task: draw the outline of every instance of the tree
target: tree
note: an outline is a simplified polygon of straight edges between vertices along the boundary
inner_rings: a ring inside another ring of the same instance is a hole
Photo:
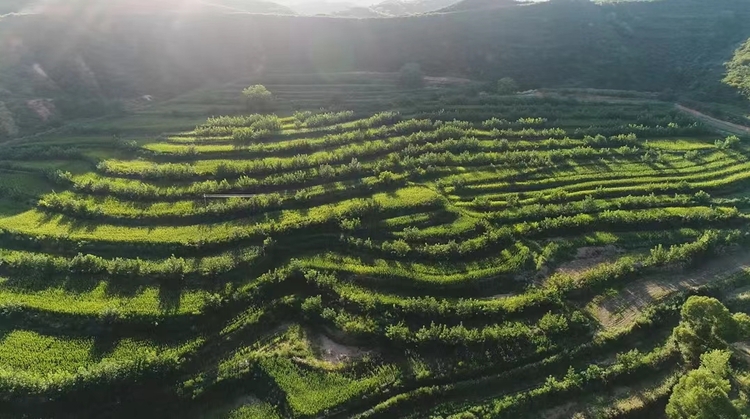
[[[418,88],[423,86],[424,82],[424,75],[420,65],[415,63],[408,63],[403,66],[400,71],[399,76],[399,84],[404,87],[411,88]]]
[[[242,93],[246,100],[246,105],[248,109],[263,110],[269,105],[272,100],[272,94],[264,85],[254,85],[244,89]]]
[[[519,88],[517,82],[513,79],[509,77],[501,78],[497,83],[497,93],[503,95],[509,95],[518,92]]]
[[[741,417],[729,398],[729,393],[731,389],[731,385],[727,377],[729,373],[729,361],[731,353],[727,351],[715,350],[701,355],[701,366],[682,377],[674,389],[666,408],[666,414],[671,419],[708,419],[719,418],[732,419]]]
[[[738,333],[738,325],[729,310],[720,302],[714,298],[702,296],[692,296],[684,304],[681,311],[681,322],[674,330],[673,334],[686,361],[695,364],[700,354],[707,350],[712,349],[726,348],[728,343],[736,341]]]
[[[742,94],[749,98],[750,98],[750,38],[735,52],[733,59],[726,64],[727,72],[723,82],[738,89]]]

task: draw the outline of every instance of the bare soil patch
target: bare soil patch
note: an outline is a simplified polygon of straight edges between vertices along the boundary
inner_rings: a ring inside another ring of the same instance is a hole
[[[558,406],[549,409],[543,412],[541,412],[540,417],[544,419],[556,419],[571,418],[576,409],[579,407],[577,402],[569,402],[568,403]]]
[[[340,344],[321,334],[316,337],[314,342],[313,342],[318,349],[322,360],[335,364],[340,364],[360,359],[372,352],[362,348],[354,346]]]
[[[726,256],[719,257],[696,270],[689,272],[675,272],[667,274],[656,274],[629,284],[616,295],[604,299],[591,310],[603,328],[615,328],[626,327],[633,324],[644,308],[657,301],[678,292],[696,288],[745,269],[750,268],[750,252],[745,251]]]
[[[570,275],[575,277],[579,276],[596,265],[616,259],[616,257],[625,251],[613,245],[602,246],[582,247],[577,249],[575,259],[571,261],[562,264],[557,268],[556,272]]]

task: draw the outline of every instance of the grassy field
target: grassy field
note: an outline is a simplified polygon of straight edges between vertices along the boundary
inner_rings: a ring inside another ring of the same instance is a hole
[[[635,95],[627,100],[607,100],[607,91],[578,101],[573,90],[537,97],[482,94],[474,84],[429,85],[418,91],[400,91],[391,76],[335,73],[324,77],[282,76],[262,80],[276,99],[264,115],[250,116],[238,94],[246,82],[216,86],[135,110],[125,117],[77,123],[46,135],[6,143],[0,165],[0,366],[0,410],[11,417],[135,417],[264,418],[589,418],[662,417],[674,385],[697,366],[694,353],[717,348],[735,348],[734,382],[748,383],[739,343],[746,335],[689,341],[683,337],[691,324],[683,303],[694,294],[715,296],[733,313],[749,312],[750,262],[744,247],[750,237],[750,149],[745,139],[716,132],[670,104]]]

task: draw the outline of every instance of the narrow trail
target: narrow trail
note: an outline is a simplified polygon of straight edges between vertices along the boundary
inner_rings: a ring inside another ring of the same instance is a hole
[[[643,279],[628,284],[615,295],[606,298],[590,308],[593,314],[599,321],[602,327],[606,329],[620,328],[630,326],[647,306],[682,291],[696,288],[718,279],[722,279],[750,268],[750,252],[743,250],[731,255],[720,257],[691,272],[676,272],[651,275]]]
[[[735,134],[744,135],[750,134],[750,127],[745,126],[718,119],[682,105],[676,104],[675,107],[682,112],[692,116],[702,122],[713,127],[723,131]]]
[[[589,102],[596,102],[612,104],[624,103],[637,104],[641,103],[643,104],[657,102],[656,100],[645,98],[627,98],[608,96],[606,94],[586,93],[574,93],[570,92],[562,93],[534,90],[520,93],[516,96],[523,97],[550,98],[573,98],[580,101]],[[750,135],[750,127],[723,120],[713,117],[691,108],[675,103],[674,105],[676,109],[700,121],[721,131],[741,135]]]

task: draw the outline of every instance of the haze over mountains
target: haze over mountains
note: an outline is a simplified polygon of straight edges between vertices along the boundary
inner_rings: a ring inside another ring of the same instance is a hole
[[[5,0],[0,5],[0,14],[16,13],[31,14],[78,14],[83,15],[100,14],[141,14],[164,13],[182,14],[209,13],[244,13],[317,16],[321,15],[342,17],[369,18],[397,17],[437,12],[447,12],[497,8],[511,6],[517,4],[515,0],[387,0],[379,2],[375,0],[186,0],[111,0],[107,1],[91,0]]]
[[[419,0],[415,1],[395,0],[388,0],[373,6],[372,9],[387,15],[398,16],[426,13],[440,10],[457,2],[456,0]]]
[[[115,0],[102,9],[90,9],[76,20],[54,14],[10,16],[0,20],[0,98],[14,114],[23,113],[28,99],[69,99],[72,104],[94,100],[101,104],[141,95],[168,97],[211,82],[224,82],[271,72],[330,72],[363,71],[392,72],[411,62],[419,63],[428,75],[450,75],[490,81],[512,76],[525,88],[565,86],[611,88],[663,92],[707,99],[737,100],[737,92],[722,83],[726,63],[742,43],[750,37],[750,3],[744,0],[675,0],[597,4],[586,1],[558,0],[519,7],[509,1],[465,0],[437,13],[398,18],[367,19],[239,14],[234,12],[173,14],[165,13],[116,13],[104,18],[122,0]],[[74,106],[72,114],[103,110],[106,106]],[[239,5],[240,1],[222,0],[222,6]],[[394,14],[403,3],[390,3]],[[204,11],[217,11],[217,6],[205,6]]]
[[[310,16],[317,15],[329,15],[355,8],[368,8],[377,2],[377,0],[277,0],[278,3],[290,8],[296,13],[300,15],[306,15]]]
[[[479,10],[489,10],[510,7],[517,6],[522,1],[510,0],[463,0],[456,2],[452,2],[438,12],[446,13],[466,11]],[[529,1],[527,0],[527,4],[535,2],[534,0]]]
[[[381,17],[402,16],[432,12],[457,3],[460,0],[387,0],[380,2],[373,0],[281,0],[276,1],[262,0],[114,0],[107,1],[90,0],[5,0],[0,5],[0,14],[15,13],[77,13],[101,10],[110,13],[120,13],[137,14],[161,12],[180,13],[241,13],[319,15],[327,15],[353,17]]]
[[[291,15],[296,13],[291,9],[275,2],[264,0],[122,0],[13,0],[0,6],[0,12],[5,13],[65,14],[134,14],[175,13],[179,14],[192,13],[246,13],[279,14]]]
[[[384,17],[403,16],[433,12],[454,4],[461,0],[386,0],[381,2],[370,0],[332,1],[324,0],[313,0],[309,1],[299,0],[279,0],[279,2],[289,7],[299,14],[306,15],[327,15],[364,18],[373,17]]]

